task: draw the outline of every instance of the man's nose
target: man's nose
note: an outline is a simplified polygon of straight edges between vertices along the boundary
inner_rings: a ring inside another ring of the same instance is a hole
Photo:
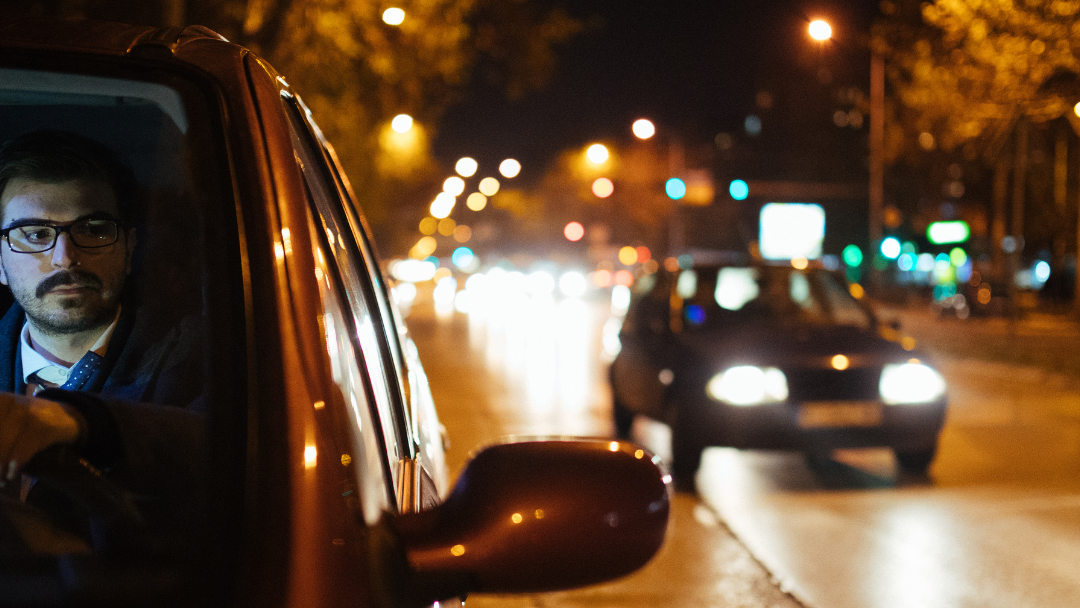
[[[67,269],[77,265],[78,261],[79,251],[78,247],[71,241],[70,234],[62,233],[57,236],[56,243],[52,251],[52,265],[57,268]]]

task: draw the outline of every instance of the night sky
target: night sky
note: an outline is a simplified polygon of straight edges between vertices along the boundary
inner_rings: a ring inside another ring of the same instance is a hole
[[[522,180],[536,179],[557,153],[595,140],[629,138],[631,121],[644,116],[653,120],[661,131],[673,131],[686,142],[711,142],[719,132],[738,132],[746,116],[754,110],[755,95],[766,76],[784,78],[784,72],[815,54],[828,53],[839,71],[850,70],[849,77],[856,85],[866,70],[858,44],[863,44],[875,11],[875,2],[863,0],[711,0],[694,2],[627,0],[532,0],[541,6],[561,6],[573,16],[596,25],[560,49],[556,76],[546,89],[509,102],[496,88],[476,80],[461,103],[451,108],[442,121],[434,147],[435,156],[448,168],[463,154],[477,158],[483,166],[492,166],[504,157],[517,157],[523,164]],[[823,49],[807,37],[806,26],[812,18],[824,18],[832,23],[836,40]]]

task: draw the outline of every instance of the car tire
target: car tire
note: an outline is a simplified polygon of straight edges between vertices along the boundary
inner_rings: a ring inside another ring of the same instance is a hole
[[[612,410],[613,420],[616,438],[625,440],[630,439],[632,427],[635,416],[636,415],[617,399],[613,396]]]
[[[672,427],[671,451],[672,455],[671,472],[677,489],[681,491],[694,491],[696,474],[699,468],[702,455],[706,446],[696,425],[697,421],[686,412],[679,412]]]
[[[936,455],[936,447],[924,450],[906,451],[895,451],[895,456],[900,470],[906,473],[923,476],[926,475],[929,468]]]

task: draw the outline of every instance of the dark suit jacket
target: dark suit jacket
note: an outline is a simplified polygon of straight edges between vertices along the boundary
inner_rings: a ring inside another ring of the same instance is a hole
[[[190,491],[203,472],[206,399],[203,395],[203,365],[205,360],[201,327],[196,318],[187,317],[169,326],[141,311],[130,300],[124,303],[118,324],[109,344],[102,367],[91,377],[83,391],[45,390],[37,396],[69,404],[78,410],[87,421],[88,433],[78,450],[81,456],[134,495],[154,499]],[[25,321],[25,312],[15,303],[0,321],[0,390],[25,394],[19,345],[20,333]]]

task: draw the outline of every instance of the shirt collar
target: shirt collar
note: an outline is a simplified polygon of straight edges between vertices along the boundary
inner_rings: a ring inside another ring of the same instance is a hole
[[[59,374],[56,379],[65,379],[70,368],[51,361],[34,348],[31,342],[29,331],[29,321],[27,320],[23,326],[20,337],[20,352],[24,383],[29,383],[30,376],[48,368],[54,368]],[[112,336],[118,323],[120,313],[118,309],[117,315],[110,326],[105,329],[89,351],[104,357]]]

